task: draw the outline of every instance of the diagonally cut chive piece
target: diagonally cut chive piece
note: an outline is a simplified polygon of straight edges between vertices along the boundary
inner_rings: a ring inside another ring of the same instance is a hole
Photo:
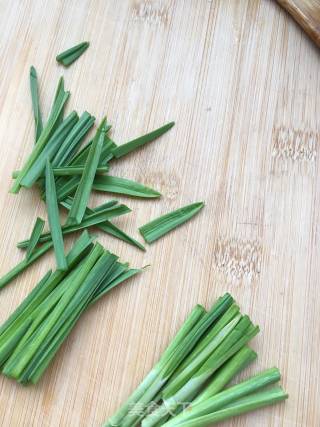
[[[44,220],[38,217],[37,218],[34,227],[32,231],[29,244],[26,251],[26,259],[29,260],[33,254],[36,247],[39,241],[39,239],[43,230],[45,222]]]
[[[61,111],[63,111],[64,106],[68,99],[70,95],[70,93],[61,90],[54,102],[53,106],[50,113],[48,120],[37,142],[23,167],[10,190],[13,194],[19,192],[21,185],[22,180],[36,160],[46,145],[56,124],[59,119]]]
[[[127,234],[122,230],[109,221],[105,221],[105,222],[98,224],[97,227],[98,228],[106,233],[111,235],[132,245],[137,247],[145,252],[145,247],[138,241],[133,238]],[[87,208],[86,210],[85,217],[99,211],[106,205],[111,205],[110,207],[117,203],[116,199],[115,201],[108,202],[108,204],[102,205],[97,207],[93,209]],[[72,203],[72,199],[70,196],[66,199],[59,203],[67,209],[70,210]]]
[[[200,211],[204,206],[204,202],[198,202],[186,206],[164,215],[150,222],[139,228],[140,232],[147,243],[151,243],[155,241],[170,231],[184,223],[190,219]]]
[[[67,220],[67,224],[75,223],[80,224],[85,212],[87,206],[91,191],[93,182],[99,162],[100,156],[105,135],[105,131],[106,119],[103,120],[99,127],[95,136],[86,161],[84,170],[72,204]]]
[[[46,167],[47,160],[51,160],[58,150],[61,145],[65,139],[79,119],[78,114],[74,111],[69,114],[57,128],[40,154],[21,181],[21,186],[29,188],[43,175]]]
[[[62,226],[62,231],[63,235],[69,234],[74,232],[88,228],[105,222],[105,221],[115,217],[123,215],[132,211],[126,206],[121,204],[100,212],[96,212],[85,217],[80,224],[66,225]],[[41,235],[39,241],[40,243],[51,241],[52,237],[50,232]],[[25,240],[18,243],[17,247],[21,248],[25,248],[29,245],[29,240]]]
[[[58,204],[56,196],[56,191],[54,177],[52,168],[48,159],[46,167],[46,178],[45,182],[46,192],[46,200],[48,215],[48,220],[55,252],[56,259],[57,265],[57,269],[63,271],[67,270],[68,265],[66,259],[64,252],[64,247],[63,236],[60,223]]]
[[[32,102],[32,106],[33,110],[35,125],[35,143],[38,140],[43,128],[42,119],[39,102],[38,85],[37,74],[35,68],[31,65],[30,72],[30,86]]]
[[[147,134],[135,139],[130,141],[115,148],[112,152],[115,158],[119,158],[128,154],[138,148],[156,139],[165,133],[173,127],[175,123],[171,122]]]
[[[35,250],[29,260],[25,259],[18,264],[11,270],[1,278],[0,279],[0,289],[7,285],[10,282],[17,276],[22,272],[25,270],[34,262],[49,250],[50,250],[52,246],[52,243],[53,242],[49,241],[43,245],[38,249]]]
[[[156,198],[161,196],[161,194],[155,190],[151,188],[147,187],[142,184],[138,182],[123,178],[107,175],[109,176],[96,176],[92,188],[95,190],[126,195],[135,197],[148,198]]]
[[[81,116],[78,122],[67,137],[59,149],[52,162],[53,168],[66,165],[73,156],[77,151],[84,138],[95,122],[95,118],[85,111]]]
[[[71,48],[70,48],[63,52],[57,55],[56,58],[57,62],[67,67],[77,60],[85,51],[89,46],[89,42],[83,42]]]

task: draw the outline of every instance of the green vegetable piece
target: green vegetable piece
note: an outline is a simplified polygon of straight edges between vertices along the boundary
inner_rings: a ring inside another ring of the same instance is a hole
[[[98,166],[103,143],[104,142],[105,132],[106,119],[104,119],[99,127],[95,136],[86,161],[84,170],[79,184],[68,216],[67,223],[69,225],[73,223],[80,224],[83,218],[87,206],[91,191],[93,182]]]
[[[42,219],[38,217],[36,220],[30,239],[30,242],[27,248],[26,255],[26,260],[30,260],[39,241],[42,232],[44,227],[45,221]]]
[[[66,258],[64,252],[64,247],[63,236],[60,222],[58,204],[56,196],[56,190],[53,172],[50,163],[48,159],[46,167],[46,180],[45,184],[46,188],[46,200],[48,215],[48,220],[52,238],[56,259],[58,270],[66,271],[68,266]]]
[[[156,198],[161,196],[161,194],[155,190],[137,182],[123,178],[107,175],[109,176],[96,176],[93,183],[93,189],[96,190],[106,192],[121,194],[135,197],[146,198]]]
[[[58,63],[59,63],[67,67],[69,66],[79,58],[85,51],[89,46],[89,42],[83,42],[57,55],[56,59]]]
[[[200,211],[204,206],[204,202],[198,202],[186,206],[164,215],[150,222],[139,228],[140,232],[147,243],[151,243],[157,240],[164,235],[175,228],[181,225],[190,219]]]
[[[124,156],[130,153],[140,147],[156,139],[161,136],[173,127],[175,123],[171,122],[149,133],[119,146],[113,149],[112,153],[113,153],[114,157],[119,158]]]
[[[43,129],[42,119],[39,102],[38,83],[37,74],[35,68],[31,65],[30,72],[30,86],[32,102],[32,106],[33,110],[35,125],[35,142],[37,142]]]

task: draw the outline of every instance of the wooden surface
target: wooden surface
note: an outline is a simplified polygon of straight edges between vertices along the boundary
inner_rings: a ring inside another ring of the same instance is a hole
[[[279,4],[287,10],[292,16],[296,21],[306,32],[320,48],[320,0],[277,0]]]
[[[160,214],[193,201],[204,200],[207,207],[193,221],[151,246],[145,254],[102,234],[100,241],[136,266],[153,265],[144,274],[116,290],[85,313],[38,385],[26,388],[0,377],[0,425],[7,427],[56,427],[99,426],[119,405],[151,367],[194,305],[199,302],[208,306],[220,295],[229,290],[262,329],[252,345],[259,352],[259,359],[245,374],[276,365],[283,373],[282,383],[291,396],[287,403],[227,422],[222,426],[315,427],[320,426],[319,391],[320,362],[319,303],[320,248],[319,93],[320,88],[319,51],[289,16],[274,1],[138,0],[65,1],[53,0],[0,0],[0,119],[1,153],[0,157],[1,261],[0,273],[4,273],[23,256],[14,245],[30,234],[35,216],[46,214],[35,191],[22,191],[16,196],[8,194],[11,171],[19,168],[30,151],[34,133],[27,73],[31,64],[36,67],[41,81],[41,103],[46,116],[59,75],[63,74],[72,95],[68,108],[86,109],[100,118],[106,113],[113,126],[113,138],[120,143],[171,120],[176,120],[176,127],[161,140],[112,166],[112,173],[142,181],[160,190],[164,197],[158,201],[140,201],[123,198],[134,211],[116,222],[137,237],[137,227]],[[54,262],[51,253],[1,292],[0,321],[4,320]],[[56,64],[54,55],[82,40],[91,41],[91,47],[79,61],[66,70]],[[93,206],[108,197],[94,195]]]

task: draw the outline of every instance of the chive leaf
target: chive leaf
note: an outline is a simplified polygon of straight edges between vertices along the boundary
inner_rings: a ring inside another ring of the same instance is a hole
[[[190,219],[200,211],[204,206],[204,202],[198,202],[183,207],[159,217],[139,228],[140,232],[147,243],[151,243],[155,241],[175,228],[181,225]]]
[[[35,142],[37,142],[41,133],[43,128],[42,119],[40,108],[39,99],[38,86],[38,82],[36,70],[33,65],[32,67],[31,65],[30,72],[30,85],[32,104],[33,111],[35,124]]]
[[[86,161],[83,173],[74,198],[67,220],[67,224],[75,223],[80,224],[83,218],[87,206],[91,191],[93,182],[99,162],[100,156],[105,135],[105,129],[106,119],[104,119],[99,127],[95,136]]]
[[[113,149],[112,154],[117,158],[119,158],[126,155],[140,147],[156,139],[161,136],[173,127],[175,123],[171,122],[149,133],[128,142],[117,147]]]
[[[34,227],[32,231],[29,244],[26,251],[26,259],[29,260],[33,254],[36,247],[39,241],[39,239],[43,230],[45,222],[44,220],[38,217],[37,218]]]
[[[63,236],[60,223],[59,212],[57,200],[56,195],[56,190],[53,172],[49,160],[47,160],[46,171],[46,178],[45,182],[46,190],[46,200],[48,215],[48,220],[54,247],[57,265],[58,270],[66,271],[68,266],[64,252],[64,247]]]
[[[82,42],[73,47],[66,50],[56,56],[56,60],[61,64],[67,67],[77,60],[85,51],[89,46],[89,42]]]
[[[161,196],[161,194],[155,190],[151,188],[147,187],[142,184],[138,182],[123,178],[107,175],[109,176],[96,176],[94,180],[93,187],[94,190],[113,193],[126,195],[135,197],[148,198],[156,198]]]

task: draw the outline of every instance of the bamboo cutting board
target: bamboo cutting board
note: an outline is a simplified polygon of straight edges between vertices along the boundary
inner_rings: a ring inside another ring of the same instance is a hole
[[[0,0],[0,128],[1,142],[0,169],[0,191],[1,275],[24,256],[15,248],[17,242],[30,234],[35,217],[46,213],[35,191],[23,191],[17,196],[9,194],[11,172],[20,167],[31,148],[34,133],[30,102],[28,75],[30,65],[35,65],[41,82],[40,93],[42,110],[47,115],[58,78],[62,73],[72,94],[69,106],[81,112],[86,109],[100,119],[105,113],[113,126],[113,138],[120,143],[171,120],[176,120],[176,126],[160,140],[113,166],[112,173],[141,181],[160,190],[164,197],[158,201],[125,200],[134,211],[116,222],[137,237],[137,227],[162,213],[193,201],[204,200],[207,207],[193,221],[154,244],[144,253],[106,236],[99,236],[102,244],[136,266],[152,265],[145,273],[112,293],[85,313],[38,385],[26,388],[0,377],[0,425],[7,427],[58,427],[99,426],[119,405],[151,367],[194,305],[198,302],[208,306],[221,294],[229,290],[262,329],[252,345],[259,355],[258,360],[244,375],[277,365],[283,374],[283,385],[290,395],[288,402],[221,424],[227,426],[316,427],[320,425],[319,392],[319,308],[320,242],[319,99],[320,81],[318,49],[274,1],[140,0],[71,0],[67,2],[56,0]],[[55,262],[50,254],[1,292],[0,321],[4,321],[40,278]],[[57,66],[54,55],[84,39],[92,43],[85,54],[67,70]],[[94,195],[92,205],[106,200],[108,196]]]

